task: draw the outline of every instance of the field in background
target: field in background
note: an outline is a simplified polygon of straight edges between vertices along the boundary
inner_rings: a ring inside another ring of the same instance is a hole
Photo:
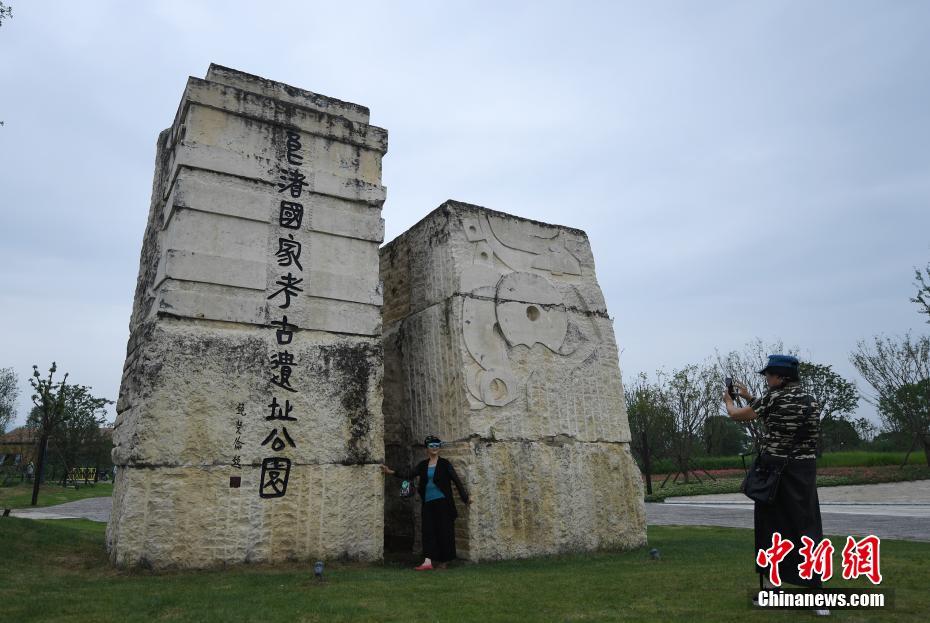
[[[906,452],[851,451],[826,453],[818,459],[818,467],[840,467],[898,465],[903,463]],[[743,469],[743,459],[738,455],[734,456],[702,457],[693,458],[693,462],[697,467],[709,470],[726,469]],[[673,461],[665,459],[652,462],[652,474],[663,474],[675,471],[676,467]],[[908,465],[926,465],[926,460],[922,449],[911,453],[908,459]],[[751,463],[752,455],[748,455],[744,458],[747,466]]]
[[[900,466],[905,453],[844,452],[824,455],[818,462],[817,487],[872,484],[930,479],[930,468],[923,462],[923,453],[919,454],[920,463],[913,462],[913,455],[907,465]],[[663,488],[662,484],[670,474],[653,474],[652,479],[653,493],[644,495],[647,502],[659,502],[670,497],[730,493],[738,493],[745,473],[738,457],[716,457],[722,459],[718,464],[726,467],[705,467],[713,479],[700,469],[689,474],[689,481],[686,485],[681,474],[676,480],[673,471]],[[728,467],[733,463],[736,458],[738,468]],[[751,456],[745,458],[748,466],[752,460]]]

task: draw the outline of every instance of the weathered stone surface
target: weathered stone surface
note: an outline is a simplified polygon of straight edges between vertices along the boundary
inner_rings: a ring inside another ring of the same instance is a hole
[[[299,392],[275,391],[269,380],[269,360],[279,349],[266,330],[234,324],[218,326],[167,319],[147,324],[138,349],[132,353],[120,399],[120,424],[114,432],[114,462],[128,466],[230,465],[233,455],[240,455],[242,464],[258,464],[269,451],[262,443],[272,429],[286,427],[297,447],[288,446],[280,454],[303,464],[337,463],[342,464],[381,462],[383,453],[381,402],[381,343],[376,339],[301,330],[288,347],[297,365],[292,380]],[[270,421],[272,393],[281,405],[288,400],[294,421]],[[236,419],[243,421],[241,433],[236,434]],[[244,446],[237,451],[233,445],[237,438]]]
[[[403,353],[385,387],[385,411],[389,428],[403,422],[414,441],[432,433],[447,439],[461,439],[474,435],[490,439],[531,439],[562,434],[584,441],[629,442],[629,433],[612,324],[604,308],[603,297],[596,282],[590,248],[583,232],[533,222],[450,201],[382,250],[381,263],[385,289],[385,350]],[[508,244],[531,249],[525,252],[499,242],[489,246],[488,237],[468,232],[485,228],[490,221]],[[522,239],[519,234],[520,223],[527,224]],[[549,243],[541,247],[538,241],[542,234]],[[549,255],[533,251],[555,248]],[[494,249],[507,255],[506,265]],[[477,261],[486,251],[488,259]]]
[[[376,464],[383,460],[381,305],[378,246],[383,239],[381,161],[387,147],[387,132],[368,124],[368,109],[223,67],[211,66],[206,80],[190,78],[172,127],[159,134],[151,207],[144,239],[114,436],[114,461],[120,468],[107,542],[113,560],[120,564],[196,567],[225,563],[330,557],[378,559],[382,552],[382,480]]]
[[[360,105],[317,94],[309,91],[215,64],[211,64],[206,75],[206,81],[233,87],[252,93],[256,93],[274,100],[316,110],[345,118],[351,121],[363,124],[369,124],[369,108]]]
[[[565,479],[570,489],[545,489],[541,483],[521,493],[514,489],[486,507],[476,506],[479,518],[460,523],[465,541],[475,536],[483,545],[465,548],[474,559],[522,556],[580,549],[632,546],[644,541],[643,507],[636,466],[629,459],[629,432],[613,327],[594,273],[594,262],[585,233],[578,230],[531,221],[450,200],[381,250],[381,271],[384,282],[384,385],[385,449],[388,460],[411,464],[421,457],[415,447],[429,433],[460,443],[474,443],[475,459],[463,458],[478,499],[491,493],[497,480],[524,479],[523,470],[509,471],[515,455],[527,459],[524,469]],[[412,518],[392,487],[387,490],[386,519],[388,539],[409,539]],[[627,483],[609,495],[596,491],[605,508],[598,509],[594,498],[571,494],[571,487],[601,468],[613,470],[602,482]],[[544,494],[548,501],[538,517],[523,516],[518,528],[508,527],[507,520],[522,512],[524,495],[537,500]],[[481,452],[501,460],[480,461]]]
[[[448,201],[381,250],[381,275],[387,289],[384,307],[384,324],[388,325],[422,309],[441,303],[456,294],[519,301],[530,297],[542,305],[558,293],[564,309],[606,315],[604,299],[596,280],[593,256],[586,235],[580,230],[536,222],[464,203]],[[515,272],[545,277],[544,290],[525,284],[520,290],[497,289],[498,282],[503,276]]]
[[[461,515],[456,529],[459,556],[473,561],[527,557],[572,552],[640,547],[647,540],[641,476],[626,443],[578,443],[566,435],[543,441],[499,442],[475,440],[457,443],[443,450],[443,456],[452,461],[473,496],[471,506],[455,499]]]
[[[378,271],[378,246],[383,239],[384,225],[379,213],[385,190],[380,184],[381,159],[386,150],[386,132],[361,121],[368,109],[213,65],[210,71],[223,79],[219,82],[190,79],[173,125],[159,136],[150,220],[146,230],[131,327],[161,312],[182,317],[266,325],[279,317],[277,302],[267,300],[281,271],[274,255],[280,239],[294,235],[302,243],[304,305],[291,311],[290,321],[302,328],[372,336],[380,335],[382,296]],[[283,187],[282,176],[297,168],[305,178],[299,201],[303,212],[297,229],[283,227],[279,221],[281,200],[295,200]],[[288,164],[286,148],[290,135],[299,141],[300,166]],[[268,97],[271,92],[289,93],[285,102]]]
[[[436,434],[445,439],[462,439],[474,435],[490,439],[530,439],[565,434],[584,441],[630,441],[611,323],[606,317],[570,312],[562,316],[570,330],[559,351],[542,344],[510,346],[495,326],[494,302],[455,295],[440,305],[431,306],[387,327],[384,336],[385,350],[403,353],[385,386],[386,426],[396,431],[401,425],[408,427],[410,440],[421,440],[428,434]],[[487,305],[485,309],[469,312],[468,306]],[[483,325],[482,332],[472,329]],[[389,351],[386,366],[391,362]]]
[[[107,528],[107,539],[114,562],[120,565],[142,565],[156,568],[201,567],[247,562],[302,561],[341,558],[361,560],[376,560],[382,557],[382,476],[377,465],[295,465],[292,469],[287,496],[266,501],[254,494],[258,487],[260,468],[248,465],[239,470],[223,465],[208,467],[179,467],[152,469],[118,469],[114,487],[114,510]],[[229,488],[230,476],[241,476],[240,488]]]

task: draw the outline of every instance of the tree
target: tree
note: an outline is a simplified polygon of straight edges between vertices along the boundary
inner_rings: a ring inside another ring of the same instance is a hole
[[[692,364],[672,373],[662,387],[663,403],[671,415],[675,431],[672,447],[673,456],[679,472],[684,474],[685,483],[690,482],[688,477],[691,466],[691,459],[708,417],[719,412],[721,391],[713,367],[706,365],[698,365]]]
[[[643,465],[645,450],[644,443],[648,444],[650,456],[654,459],[670,458],[674,433],[674,423],[670,413],[664,404],[661,389],[658,385],[650,382],[645,374],[640,373],[633,384],[625,384],[624,392],[631,435],[631,449],[638,461]]]
[[[855,429],[857,434],[862,441],[871,443],[874,439],[878,431],[877,431],[876,427],[871,421],[864,417],[861,417],[851,421]]]
[[[858,406],[859,394],[857,386],[832,370],[831,366],[801,361],[800,368],[801,384],[819,402],[821,409],[821,431],[817,449],[821,452],[825,450],[825,436],[827,430],[832,435],[828,449],[835,449],[837,444],[845,444],[852,443],[848,433],[855,433],[855,429],[849,417]],[[833,424],[841,420],[846,424]]]
[[[0,434],[6,433],[6,428],[13,419],[15,415],[15,406],[16,400],[19,394],[18,382],[13,368],[4,368],[0,370]]]
[[[831,418],[821,422],[819,445],[822,451],[838,451],[854,449],[860,445],[861,439],[855,425],[851,421],[841,418]]]
[[[70,468],[81,466],[94,467],[98,468],[107,463],[104,454],[109,453],[112,448],[112,439],[99,428],[106,423],[106,413],[102,405],[98,406],[80,400],[75,403],[76,408],[72,407],[71,401],[67,402],[65,411],[53,435],[49,437],[48,446],[51,456],[46,456],[45,469],[54,464],[62,469],[62,482],[66,479]],[[27,427],[37,429],[40,416],[40,409],[34,406],[27,421]]]
[[[49,438],[53,435],[65,430],[67,420],[82,420],[100,413],[103,408],[112,401],[94,397],[90,392],[91,388],[81,385],[69,385],[67,381],[69,374],[65,374],[61,381],[55,382],[54,375],[58,366],[53,362],[45,379],[41,377],[37,366],[33,365],[33,375],[29,380],[35,392],[32,397],[35,408],[28,424],[37,432],[37,460],[31,504],[36,506],[40,484],[43,475]]]
[[[916,296],[910,300],[918,305],[922,309],[918,313],[926,314],[928,318],[927,322],[930,323],[930,264],[922,271],[915,268],[915,276],[916,280],[914,284],[917,288]]]
[[[742,351],[732,351],[722,357],[719,351],[716,355],[716,373],[721,393],[723,389],[723,381],[727,376],[745,385],[752,396],[759,397],[768,389],[763,376],[758,372],[767,365],[769,354],[784,354],[797,355],[797,348],[786,348],[780,339],[766,345],[761,339],[757,338],[744,345]],[[745,427],[755,449],[759,448],[764,437],[764,429],[758,419],[738,424]],[[723,405],[721,400],[720,409],[725,413]]]
[[[704,424],[703,435],[705,452],[709,456],[723,456],[743,453],[749,440],[746,428],[728,416],[720,415],[711,415]]]
[[[883,422],[890,431],[907,433],[912,440],[912,448],[922,444],[928,466],[930,466],[930,337],[912,338],[909,333],[899,340],[894,338],[875,336],[871,343],[860,341],[857,349],[850,357],[852,363],[873,389],[870,402],[877,405]]]

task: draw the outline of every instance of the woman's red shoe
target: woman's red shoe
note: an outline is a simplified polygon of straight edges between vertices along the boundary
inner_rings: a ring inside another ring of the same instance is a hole
[[[419,571],[432,570],[435,568],[430,564],[422,564],[414,568],[415,571]]]

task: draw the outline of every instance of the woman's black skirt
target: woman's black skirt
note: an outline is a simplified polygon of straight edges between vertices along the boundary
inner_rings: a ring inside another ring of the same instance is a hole
[[[445,498],[422,503],[422,541],[424,557],[429,558],[434,562],[447,562],[455,559],[457,555],[456,551],[454,527],[455,516],[453,508]]]
[[[769,504],[756,503],[754,512],[755,544],[754,558],[759,549],[769,549],[772,545],[772,534],[777,531],[783,539],[789,539],[795,546],[777,567],[782,581],[795,585],[820,588],[822,582],[816,573],[811,580],[800,579],[798,567],[802,560],[799,551],[802,547],[801,536],[808,536],[817,544],[823,539],[823,532],[816,483],[816,459],[787,459],[774,501]],[[774,464],[785,463],[786,459],[764,454],[760,458],[763,464]],[[768,573],[768,569],[756,565],[757,573]]]

